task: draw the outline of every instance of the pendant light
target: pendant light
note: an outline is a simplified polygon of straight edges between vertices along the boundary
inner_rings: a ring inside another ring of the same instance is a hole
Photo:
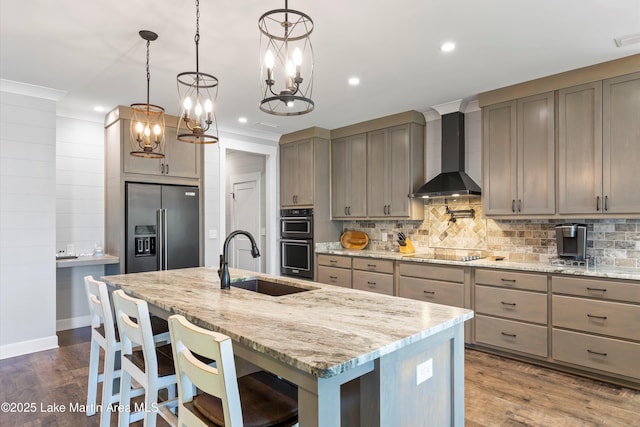
[[[147,96],[146,103],[136,103],[131,105],[132,115],[130,131],[131,155],[133,156],[147,158],[164,158],[165,138],[164,134],[165,128],[164,108],[149,103],[150,82],[149,59],[149,50],[150,42],[156,40],[158,35],[152,31],[142,30],[138,33],[146,42],[146,66],[147,88]]]
[[[285,8],[268,11],[260,17],[258,23],[261,35],[260,50],[262,58],[261,73],[263,99],[260,102],[260,109],[266,113],[282,116],[292,116],[305,114],[311,112],[314,108],[314,103],[311,98],[313,86],[313,50],[309,36],[313,30],[313,21],[307,14],[288,8],[288,0],[285,0]]]
[[[200,39],[199,28],[200,13],[199,8],[199,0],[196,0],[196,33],[194,38],[196,50],[196,71],[183,72],[177,75],[178,94],[181,101],[180,116],[178,123],[178,140],[191,143],[199,144],[218,143],[217,123],[214,111],[214,107],[217,96],[218,84],[218,79],[212,75],[199,71],[199,43]]]

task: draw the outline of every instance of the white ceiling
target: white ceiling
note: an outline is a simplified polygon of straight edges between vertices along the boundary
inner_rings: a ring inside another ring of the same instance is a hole
[[[469,99],[481,92],[564,71],[639,53],[640,44],[617,48],[613,38],[640,32],[640,0],[386,0],[291,0],[288,7],[308,13],[316,24],[311,38],[315,54],[314,112],[300,117],[275,117],[259,111],[260,87],[258,17],[268,10],[285,7],[283,0],[201,0],[200,70],[214,75],[221,80],[216,111],[220,129],[270,137],[316,125],[330,129],[410,109],[426,112],[431,106],[462,98]],[[151,103],[161,105],[171,114],[179,113],[175,74],[195,69],[195,2],[191,0],[152,1],[0,0],[0,78],[66,91],[66,95],[58,102],[58,114],[102,120],[104,113],[93,113],[95,104],[109,108],[146,101],[145,42],[137,33],[143,29],[157,32],[160,38],[151,44]],[[442,42],[450,40],[456,42],[456,51],[446,54],[438,50]],[[359,75],[362,84],[355,88],[347,85],[348,77]],[[240,115],[249,118],[244,126],[236,121]],[[275,125],[273,129],[259,122]]]

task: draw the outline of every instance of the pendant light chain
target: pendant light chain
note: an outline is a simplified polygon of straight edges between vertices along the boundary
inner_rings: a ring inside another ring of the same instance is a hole
[[[196,33],[194,37],[194,39],[196,47],[196,73],[200,72],[199,71],[199,43],[200,39],[199,28],[200,13],[199,8],[199,0],[196,0]]]
[[[147,107],[150,103],[149,101],[150,99],[150,69],[149,65],[150,55],[149,50],[150,52],[150,40],[147,40],[146,47],[147,51],[146,52],[146,65],[147,87]],[[147,109],[148,111],[148,106]]]

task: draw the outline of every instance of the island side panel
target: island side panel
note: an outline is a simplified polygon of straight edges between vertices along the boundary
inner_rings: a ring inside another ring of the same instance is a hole
[[[463,362],[464,340],[464,324],[459,324],[430,337],[412,344],[380,358],[380,425],[435,426],[462,426],[464,422],[464,367]]]

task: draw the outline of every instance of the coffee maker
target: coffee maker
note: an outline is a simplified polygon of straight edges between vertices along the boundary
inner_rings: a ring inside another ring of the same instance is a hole
[[[555,227],[556,231],[557,251],[558,257],[580,261],[585,260],[587,256],[587,225],[574,223],[572,224],[562,224]]]

